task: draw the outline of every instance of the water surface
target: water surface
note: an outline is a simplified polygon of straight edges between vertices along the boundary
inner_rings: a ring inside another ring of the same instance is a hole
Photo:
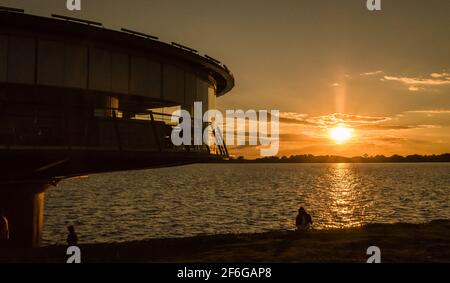
[[[165,237],[180,237],[204,234],[258,232],[280,229],[293,229],[297,209],[301,204],[311,213],[316,229],[357,226],[367,223],[422,222],[438,219],[450,219],[450,164],[427,164],[201,164],[179,167],[92,175],[87,178],[65,180],[56,188],[50,189],[46,194],[44,244],[65,243],[66,226],[72,224],[76,226],[81,243],[103,242],[116,242]]]

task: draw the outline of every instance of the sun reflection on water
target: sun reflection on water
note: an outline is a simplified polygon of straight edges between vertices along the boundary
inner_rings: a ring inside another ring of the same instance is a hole
[[[354,168],[348,164],[341,164],[334,164],[329,167],[329,172],[325,177],[328,184],[329,209],[328,222],[329,222],[328,227],[356,226],[360,226],[363,222],[359,215],[358,209],[355,205],[355,199],[359,198],[361,192],[358,187],[359,181],[357,176],[354,171]]]

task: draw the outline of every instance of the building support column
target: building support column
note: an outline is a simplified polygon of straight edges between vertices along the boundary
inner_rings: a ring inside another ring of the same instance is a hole
[[[0,208],[4,211],[9,224],[10,238],[7,246],[14,248],[33,248],[37,247],[41,244],[44,220],[44,192],[50,185],[44,182],[21,182],[19,183],[0,183]]]

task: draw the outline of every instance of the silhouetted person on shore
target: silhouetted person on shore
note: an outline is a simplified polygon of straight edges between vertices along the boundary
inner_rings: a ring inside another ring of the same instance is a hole
[[[6,246],[7,243],[9,239],[9,223],[7,217],[6,217],[4,209],[1,209],[0,214],[0,246]]]
[[[78,238],[75,232],[75,229],[72,225],[68,227],[69,234],[67,238],[67,242],[68,246],[77,246],[78,240]]]
[[[302,207],[300,207],[299,211],[298,209],[298,214],[296,218],[296,222],[297,230],[307,230],[311,228],[311,226],[313,223],[311,215],[306,212],[306,210]]]

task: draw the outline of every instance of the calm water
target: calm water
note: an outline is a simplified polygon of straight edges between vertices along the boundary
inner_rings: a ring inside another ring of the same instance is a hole
[[[94,175],[84,178],[63,181],[57,188],[50,189],[46,195],[44,243],[49,244],[65,242],[67,224],[76,225],[81,242],[107,242],[136,240],[159,237],[179,237],[203,234],[251,232],[258,232],[276,229],[293,229],[297,208],[302,204],[312,214],[315,228],[344,227],[373,222],[385,223],[396,222],[421,222],[437,219],[450,218],[450,164],[199,164],[190,166]]]

